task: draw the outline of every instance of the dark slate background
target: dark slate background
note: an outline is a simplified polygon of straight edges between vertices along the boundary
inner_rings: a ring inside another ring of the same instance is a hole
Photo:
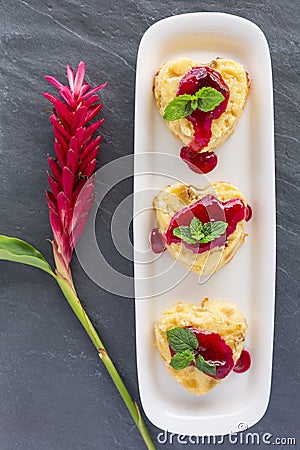
[[[139,41],[147,28],[156,21],[172,14],[195,11],[223,11],[249,18],[262,28],[270,44],[274,74],[276,136],[277,222],[278,247],[277,290],[274,366],[271,400],[267,413],[253,431],[268,432],[276,436],[297,437],[299,425],[299,393],[297,381],[298,308],[299,288],[299,215],[295,206],[299,204],[299,127],[297,113],[300,101],[299,78],[299,2],[283,0],[250,1],[246,0],[211,0],[210,4],[193,0],[104,0],[98,1],[58,0],[42,2],[35,0],[7,0],[0,3],[0,176],[1,200],[0,233],[24,238],[40,249],[48,260],[52,259],[50,246],[46,239],[51,236],[44,194],[46,186],[46,153],[52,151],[53,139],[47,111],[47,102],[41,96],[41,91],[47,88],[43,75],[52,74],[62,78],[66,63],[76,65],[82,58],[88,65],[88,78],[94,84],[109,80],[109,87],[103,92],[105,123],[101,130],[104,135],[99,161],[100,165],[133,151],[133,132],[135,65]],[[38,450],[143,449],[143,444],[126,409],[97,357],[91,344],[52,279],[38,270],[10,263],[0,262],[0,450]],[[73,270],[79,294],[125,380],[131,394],[138,399],[135,357],[134,303],[103,291],[90,281],[74,258]],[[110,248],[108,231],[111,214],[121,199],[132,191],[131,180],[116,189],[98,218],[97,228],[103,230],[102,239],[104,247]],[[115,267],[127,274],[132,273],[132,265],[115,254],[111,257]],[[154,440],[160,430],[148,424]],[[182,447],[179,443],[157,447],[177,449]],[[185,448],[198,447],[187,444]]]

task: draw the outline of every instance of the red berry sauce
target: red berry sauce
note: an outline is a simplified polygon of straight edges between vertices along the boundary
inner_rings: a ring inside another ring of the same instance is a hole
[[[150,242],[152,250],[155,253],[163,253],[165,250],[165,241],[163,236],[159,230],[158,228],[154,228],[151,233],[150,238]]]
[[[252,209],[250,205],[247,205],[247,212],[246,221],[248,222],[252,217],[253,213]]]
[[[200,157],[199,152],[207,146],[211,138],[212,134],[211,127],[212,121],[220,117],[225,110],[227,106],[230,94],[229,88],[221,76],[218,72],[206,66],[193,67],[181,80],[178,88],[177,95],[187,94],[194,95],[197,91],[203,87],[211,87],[221,92],[224,97],[223,102],[212,111],[205,112],[198,109],[193,111],[191,115],[185,118],[193,124],[194,132],[194,137],[189,146],[182,149],[180,156],[188,165],[192,170],[198,173],[208,173],[217,165],[217,156],[212,152],[204,152]]]
[[[217,155],[213,152],[195,152],[189,147],[182,147],[180,154],[181,159],[186,162],[189,168],[196,173],[201,173],[199,174],[207,173],[211,171],[216,167],[218,160]]]
[[[227,237],[234,232],[239,221],[246,219],[248,210],[241,198],[235,198],[225,202],[220,201],[219,199],[211,195],[207,195],[191,205],[182,209],[175,214],[171,220],[168,228],[165,234],[166,243],[169,245],[172,243],[178,243],[182,242],[183,245],[190,249],[195,253],[201,253],[226,244]],[[191,222],[193,217],[197,217],[203,224],[213,220],[214,221],[225,221],[228,225],[226,231],[222,236],[208,243],[200,244],[189,244],[174,236],[173,231],[176,228],[180,226],[188,226]]]
[[[243,350],[240,356],[240,357],[235,364],[233,371],[237,373],[243,373],[247,371],[250,368],[251,364],[251,358],[250,354],[247,350]]]
[[[222,379],[226,377],[230,372],[234,366],[234,362],[232,356],[232,351],[230,347],[224,341],[219,334],[215,333],[207,333],[191,327],[187,327],[195,334],[198,340],[199,346],[195,355],[196,359],[199,354],[208,362],[212,364],[216,365],[216,375],[211,377],[218,379]]]

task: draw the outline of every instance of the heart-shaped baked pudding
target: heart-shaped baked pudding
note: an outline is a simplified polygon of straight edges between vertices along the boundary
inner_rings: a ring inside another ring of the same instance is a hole
[[[159,192],[153,203],[155,209],[158,228],[152,235],[151,240],[153,251],[158,253],[166,247],[172,256],[186,266],[200,275],[210,275],[218,270],[232,259],[245,238],[244,230],[246,221],[251,218],[252,211],[239,189],[227,182],[217,182],[202,188],[179,183],[168,186]],[[158,236],[161,241],[160,250],[156,252],[155,240]]]
[[[201,305],[180,302],[164,312],[155,326],[156,345],[171,375],[181,384],[192,393],[199,396],[206,394],[215,387],[227,376],[233,371],[238,372],[244,372],[249,368],[251,363],[250,354],[244,350],[244,343],[248,327],[245,319],[239,307],[232,303],[220,301],[211,301],[204,299]]]
[[[197,172],[207,173],[214,168],[217,162],[217,158],[212,151],[216,147],[222,145],[233,132],[243,112],[250,89],[250,80],[248,74],[240,64],[223,58],[217,58],[206,64],[200,64],[186,58],[173,60],[162,65],[155,76],[154,83],[154,94],[160,114],[165,120],[165,124],[174,135],[183,142],[184,146],[181,151],[181,156],[191,169]]]

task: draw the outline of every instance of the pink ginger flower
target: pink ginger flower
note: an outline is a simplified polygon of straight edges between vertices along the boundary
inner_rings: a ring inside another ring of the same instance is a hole
[[[55,138],[54,145],[56,157],[48,157],[48,163],[51,172],[47,174],[50,189],[46,194],[49,210],[50,223],[53,231],[54,239],[52,243],[57,272],[69,281],[73,287],[71,272],[69,266],[74,248],[84,228],[89,210],[93,201],[94,182],[91,178],[96,167],[96,158],[98,153],[101,136],[93,137],[94,133],[103,123],[104,119],[88,124],[94,119],[104,105],[98,102],[100,97],[95,93],[106,86],[105,83],[90,90],[90,85],[84,81],[85,69],[85,63],[80,61],[76,74],[71,67],[67,65],[67,73],[69,86],[62,84],[52,76],[45,77],[51,84],[57,88],[62,99],[47,93],[42,93],[53,105],[53,113],[50,117]]]

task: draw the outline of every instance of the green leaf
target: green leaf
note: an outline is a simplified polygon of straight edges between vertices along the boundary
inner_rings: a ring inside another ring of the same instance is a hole
[[[196,368],[206,374],[215,376],[216,374],[216,365],[212,364],[208,362],[200,355],[196,358],[195,363]]]
[[[182,351],[188,350],[192,351],[197,349],[199,344],[197,339],[194,333],[186,328],[176,327],[167,331],[167,339],[170,346],[174,352],[179,353],[184,352]]]
[[[193,111],[197,109],[198,109],[198,99],[193,96],[193,98],[191,102],[191,107],[193,110]]]
[[[170,362],[171,367],[172,367],[177,370],[180,370],[185,368],[189,366],[192,361],[194,360],[194,356],[191,350],[186,350],[180,353],[176,353],[172,358]]]
[[[224,101],[225,97],[217,90],[213,88],[209,87],[204,87],[197,91],[195,95],[183,94],[176,97],[166,106],[163,117],[165,120],[172,121],[178,120],[186,117],[190,115],[194,110],[199,109],[202,111],[207,112],[214,110],[218,106]]]
[[[203,225],[203,230],[204,236],[201,240],[200,242],[203,243],[207,243],[212,241],[216,239],[224,234],[228,226],[228,223],[221,221],[217,221],[215,222],[209,222]]]
[[[191,222],[190,225],[190,230],[192,238],[198,241],[199,241],[204,237],[203,230],[203,225],[201,221],[196,217],[194,217]]]
[[[41,253],[32,246],[24,241],[19,239],[6,236],[0,234],[0,260],[5,260],[20,263],[26,264],[40,269],[45,271],[55,277],[55,275],[52,270],[50,266],[46,260]]]
[[[219,91],[213,88],[209,87],[204,87],[197,91],[195,95],[197,97],[198,101],[198,107],[201,111],[208,112],[213,110],[223,102],[225,98]]]
[[[187,94],[183,94],[176,97],[167,105],[164,111],[164,115],[163,117],[165,120],[172,121],[176,120],[181,119],[189,115],[193,112],[193,109],[191,105],[191,102],[193,98],[192,96]]]
[[[180,226],[174,229],[173,230],[173,235],[181,239],[187,243],[190,244],[195,244],[198,242],[192,237],[191,233],[190,228],[189,226]]]

